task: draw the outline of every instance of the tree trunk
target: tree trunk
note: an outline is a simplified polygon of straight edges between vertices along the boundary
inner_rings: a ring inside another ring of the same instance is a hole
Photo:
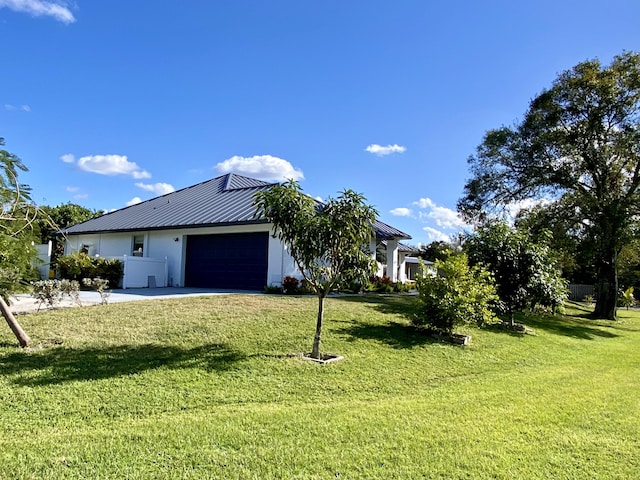
[[[0,309],[9,326],[15,335],[18,340],[21,347],[27,347],[31,341],[28,335],[24,331],[16,320],[11,311],[9,307],[2,297],[0,295]]]
[[[316,329],[311,355],[312,358],[319,359],[321,358],[320,351],[321,334],[323,317],[324,302],[326,295],[322,294],[323,295],[318,295],[318,309]]]
[[[618,288],[617,265],[617,252],[614,243],[614,238],[608,238],[603,241],[607,243],[602,249],[599,260],[598,269],[597,294],[597,299],[594,312],[594,316],[598,318],[603,318],[611,320],[616,320],[617,316],[617,298]]]

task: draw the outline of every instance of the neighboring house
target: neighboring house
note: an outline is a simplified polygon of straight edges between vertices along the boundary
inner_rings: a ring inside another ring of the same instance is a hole
[[[408,281],[415,281],[416,277],[420,272],[419,258],[417,256],[420,250],[404,243],[398,242],[397,248],[398,252],[397,273],[397,281],[405,282]],[[388,247],[388,240],[383,240],[377,244],[378,276],[390,276],[388,273],[386,255]],[[433,263],[428,261],[422,261],[427,271]]]
[[[298,273],[285,245],[278,239],[265,219],[257,217],[254,196],[256,192],[268,189],[271,183],[234,174],[228,174],[147,201],[114,211],[63,230],[66,238],[65,254],[85,250],[91,256],[114,257],[132,256],[166,260],[166,276],[157,286],[175,286],[259,290],[270,284],[280,285],[284,277]],[[399,260],[399,240],[412,238],[409,235],[377,220],[375,224],[376,239],[372,239],[371,250],[382,241],[386,242],[387,271],[398,272]]]

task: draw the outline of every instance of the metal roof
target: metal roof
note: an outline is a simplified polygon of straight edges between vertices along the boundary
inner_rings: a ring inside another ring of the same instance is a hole
[[[401,242],[398,242],[398,252],[402,253],[411,254],[419,254],[419,249]],[[387,240],[383,240],[379,243],[386,248],[387,245]]]
[[[105,233],[172,229],[228,225],[267,223],[264,218],[256,217],[256,208],[254,204],[254,195],[259,191],[268,189],[273,183],[229,173],[225,175],[158,197],[105,214],[101,216],[75,225],[63,230],[62,233],[68,234]],[[377,220],[374,225],[378,238],[384,239],[399,238],[410,239],[409,235]]]
[[[395,228],[378,220],[374,224],[374,230],[375,228],[377,238],[385,240],[390,239],[409,239],[413,238],[410,235]]]

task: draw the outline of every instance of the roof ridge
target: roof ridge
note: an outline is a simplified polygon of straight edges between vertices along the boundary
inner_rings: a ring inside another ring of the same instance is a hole
[[[234,173],[232,172],[228,173],[227,172],[224,184],[222,188],[223,191],[226,191],[232,189],[230,188],[232,181],[232,180]]]

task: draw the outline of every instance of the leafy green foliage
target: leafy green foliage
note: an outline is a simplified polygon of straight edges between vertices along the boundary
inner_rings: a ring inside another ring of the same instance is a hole
[[[428,261],[445,260],[454,253],[455,247],[447,242],[441,241],[434,241],[428,244],[420,246],[419,253],[420,258]]]
[[[19,182],[18,177],[19,172],[28,170],[17,156],[0,148],[0,295],[7,300],[8,295],[20,289],[31,280],[37,278],[37,272],[33,267],[33,261],[36,255],[36,251],[31,244],[35,238],[32,232],[32,227],[37,214],[36,208],[32,205],[30,195],[30,188]],[[0,136],[0,146],[4,146],[4,139]]]
[[[333,290],[354,282],[364,283],[373,272],[375,263],[368,251],[369,242],[374,236],[373,224],[377,213],[374,208],[366,204],[363,196],[351,190],[345,190],[335,199],[331,198],[325,203],[321,204],[302,192],[299,184],[292,180],[283,184],[277,184],[264,191],[257,193],[255,199],[257,214],[262,216],[270,222],[279,238],[288,246],[289,251],[304,279],[314,290],[319,300],[316,330],[311,355],[315,358],[321,358],[319,349],[322,324],[324,298]]]
[[[274,185],[268,190],[260,192],[256,195],[256,203],[258,214],[263,216],[274,225],[274,229],[279,238],[287,244],[291,255],[305,279],[310,283],[318,294],[325,295],[338,286],[340,282],[362,279],[366,280],[373,267],[373,262],[367,249],[374,232],[372,227],[376,213],[375,209],[365,204],[363,196],[350,190],[345,190],[336,199],[330,198],[325,204],[320,204],[302,192],[298,182],[290,181],[284,184]]]
[[[424,327],[443,333],[451,334],[456,326],[471,323],[481,326],[496,320],[492,307],[498,299],[491,275],[480,266],[469,267],[467,258],[465,254],[460,254],[444,260],[436,260],[435,264],[441,275],[434,276],[427,274],[416,278],[416,284],[419,297],[419,303],[416,313],[412,318],[412,323],[417,326]]]
[[[102,212],[88,209],[80,205],[71,202],[52,207],[45,205],[38,207],[39,215],[34,229],[36,234],[39,238],[40,243],[46,243],[52,240],[53,247],[52,262],[55,262],[58,257],[64,253],[64,244],[57,232],[74,225],[96,217],[102,215]]]
[[[464,196],[458,203],[458,208],[468,219],[480,220],[521,200],[540,199],[561,203],[568,218],[573,218],[593,241],[595,265],[599,293],[595,310],[597,316],[616,319],[617,275],[618,253],[629,241],[640,214],[640,54],[627,52],[614,58],[610,66],[602,66],[598,60],[586,61],[559,75],[550,88],[533,99],[522,121],[512,127],[502,127],[488,132],[469,161],[472,177],[466,184]]]
[[[471,265],[483,265],[494,275],[498,295],[511,322],[515,312],[539,305],[553,309],[559,307],[566,301],[568,294],[567,285],[555,263],[553,253],[546,245],[533,242],[530,236],[524,232],[510,228],[506,223],[495,222],[483,226],[467,239],[465,246]]]
[[[100,257],[91,257],[83,253],[73,253],[75,254],[66,255],[59,257],[56,263],[57,267],[57,274],[60,278],[81,281],[85,278],[94,278],[98,277],[108,281],[110,285],[114,285],[116,289],[120,285],[124,272],[124,268],[122,262],[117,259],[108,259]]]
[[[635,304],[635,299],[633,294],[634,290],[634,286],[632,286],[628,288],[622,293],[620,300],[621,305],[627,308],[628,309]]]

